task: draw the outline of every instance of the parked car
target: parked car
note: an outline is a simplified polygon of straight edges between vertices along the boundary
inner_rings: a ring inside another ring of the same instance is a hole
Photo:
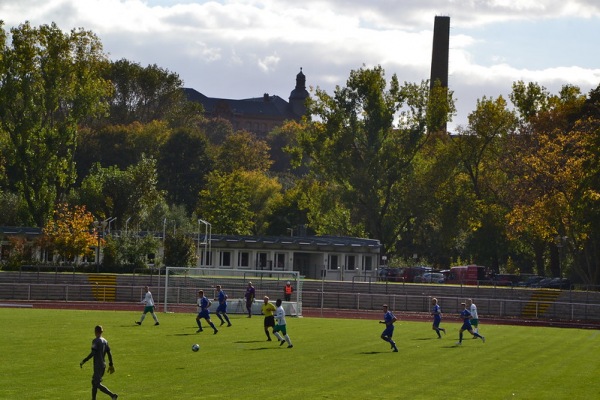
[[[415,276],[414,282],[427,283],[444,283],[445,281],[445,277],[443,273],[435,272],[430,272],[422,274],[416,277]]]
[[[554,278],[548,283],[548,288],[559,289],[566,290],[570,290],[572,286],[570,280],[566,278]]]
[[[512,286],[516,285],[519,279],[519,276],[514,274],[496,274],[492,280],[493,284],[497,285],[498,286]]]
[[[549,286],[547,286],[550,282],[553,279],[545,277],[543,278],[537,282],[531,285],[530,287],[535,288],[546,288]]]
[[[524,280],[517,283],[517,286],[522,287],[531,287],[536,284],[541,280],[545,278],[538,276],[529,276]]]
[[[397,268],[385,267],[383,267],[379,269],[379,271],[378,276],[380,281],[399,282],[401,282],[403,279],[401,275],[401,269]]]
[[[416,278],[426,273],[432,272],[432,268],[428,266],[414,266],[412,267],[407,267],[400,269],[399,281],[408,282],[416,282]]]

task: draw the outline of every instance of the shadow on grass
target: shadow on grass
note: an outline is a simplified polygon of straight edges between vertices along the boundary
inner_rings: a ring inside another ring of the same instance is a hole
[[[244,350],[248,350],[251,351],[262,350],[275,350],[279,348],[280,347],[259,347],[257,348],[248,348]]]
[[[238,343],[242,344],[247,343],[262,343],[265,341],[259,340],[251,340],[249,341],[236,341],[233,343]]]

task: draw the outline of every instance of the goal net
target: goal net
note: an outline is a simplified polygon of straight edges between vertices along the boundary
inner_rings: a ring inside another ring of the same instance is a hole
[[[219,284],[228,297],[227,314],[247,313],[245,295],[249,282],[255,289],[255,300],[251,307],[253,315],[260,315],[264,296],[268,296],[271,303],[275,303],[276,299],[282,299],[286,315],[302,316],[302,278],[297,271],[278,271],[202,268],[166,267],[165,277],[164,304],[164,312],[196,312],[197,290],[203,290],[206,297],[213,301],[210,309],[211,313],[216,311],[217,302],[213,300],[217,297],[215,286]],[[284,287],[289,282],[293,289],[289,302],[284,300]]]

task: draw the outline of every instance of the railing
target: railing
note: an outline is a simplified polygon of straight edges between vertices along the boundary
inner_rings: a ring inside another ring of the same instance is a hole
[[[483,316],[505,318],[520,318],[547,319],[600,321],[600,304],[571,302],[502,299],[477,298],[479,313]],[[314,308],[326,308],[357,311],[381,310],[381,305],[385,303],[393,310],[409,312],[426,313],[430,312],[432,296],[420,295],[387,294],[308,291],[304,290],[303,295],[303,307]],[[458,314],[463,308],[461,304],[464,300],[464,296],[437,296],[445,315]],[[530,309],[534,311],[525,315],[525,311]]]
[[[476,302],[483,318],[487,317],[540,319],[545,320],[554,319],[566,321],[600,321],[600,304],[592,303],[556,301],[540,301],[529,299],[504,299],[479,297]],[[348,310],[353,311],[380,311],[382,304],[387,303],[392,311],[403,312],[429,313],[432,296],[425,294],[404,294],[316,291],[303,290],[302,295],[302,307]],[[34,283],[0,283],[0,299],[18,301],[63,301],[67,302],[84,301],[92,301],[101,302],[106,301],[109,296],[102,296],[103,291],[115,290],[115,286],[106,285]],[[462,309],[463,295],[455,296],[437,296],[443,312],[447,316],[459,313]],[[116,302],[139,303],[140,288],[132,286],[116,286]],[[175,297],[169,300],[176,305],[178,301],[188,305],[194,301],[188,296]],[[185,288],[174,287],[169,290],[185,292]]]

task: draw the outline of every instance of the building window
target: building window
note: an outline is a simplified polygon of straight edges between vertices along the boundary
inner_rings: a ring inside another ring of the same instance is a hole
[[[248,252],[239,252],[238,255],[238,267],[245,268],[249,267],[249,261],[250,257]]]
[[[346,270],[355,270],[356,268],[356,256],[352,255],[348,255],[347,257],[346,255]]]
[[[227,251],[224,251],[220,253],[220,265],[224,267],[230,267],[231,265],[231,252]]]
[[[285,268],[285,258],[286,258],[284,253],[276,253],[275,256],[275,269],[278,270],[284,270]]]
[[[336,255],[330,255],[329,258],[329,269],[332,270],[336,270],[339,268],[338,261],[338,256]]]
[[[263,252],[258,252],[256,258],[256,269],[262,270],[265,269],[271,269],[269,265],[271,263],[267,260],[268,254]]]
[[[211,266],[212,264],[212,256],[211,252],[205,251],[203,251],[199,254],[201,254],[201,258],[200,263],[201,261],[201,266]]]
[[[363,270],[367,271],[371,271],[372,270],[373,262],[372,256],[364,256],[363,259]]]

